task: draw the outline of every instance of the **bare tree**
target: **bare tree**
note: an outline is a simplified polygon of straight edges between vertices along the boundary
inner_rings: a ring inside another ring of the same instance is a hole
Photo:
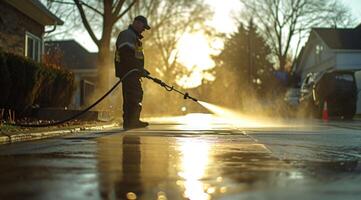
[[[330,26],[345,25],[349,18],[349,13],[345,7],[336,0],[254,0],[240,0],[245,8],[246,17],[252,16],[259,28],[261,32],[267,40],[272,49],[272,53],[276,59],[276,63],[281,71],[285,71],[285,66],[290,52],[291,44],[295,38],[304,35],[309,31],[311,27],[320,26]]]
[[[136,0],[109,0],[89,1],[75,0],[71,1],[67,0],[48,0],[48,6],[51,6],[55,3],[65,5],[69,5],[77,8],[78,13],[73,16],[79,16],[79,19],[81,19],[82,24],[92,40],[98,48],[98,54],[97,65],[100,71],[102,71],[100,78],[100,89],[105,86],[101,84],[107,83],[109,72],[110,66],[112,66],[112,58],[110,49],[111,39],[112,34],[114,26],[138,1]]]
[[[112,66],[112,52],[114,47],[114,43],[118,33],[127,26],[135,16],[140,14],[147,17],[152,27],[151,31],[147,31],[144,39],[146,42],[145,49],[147,57],[151,57],[151,59],[146,59],[146,66],[155,66],[151,70],[158,75],[164,77],[174,77],[174,75],[182,75],[187,73],[186,68],[181,66],[178,60],[178,53],[175,49],[180,38],[186,33],[198,31],[202,31],[207,34],[213,33],[213,30],[205,25],[205,20],[212,16],[212,13],[207,5],[201,0],[146,0],[142,1],[132,0],[118,0],[114,1],[108,0],[90,1],[72,0],[41,0],[46,1],[47,5],[54,13],[58,13],[65,21],[71,21],[71,24],[67,23],[62,32],[57,32],[50,36],[59,35],[66,35],[75,30],[79,30],[79,26],[82,25],[98,48],[98,65],[100,70],[104,72],[107,66]],[[174,82],[175,78],[168,78]],[[107,80],[106,75],[103,79]],[[73,11],[75,7],[77,12]]]

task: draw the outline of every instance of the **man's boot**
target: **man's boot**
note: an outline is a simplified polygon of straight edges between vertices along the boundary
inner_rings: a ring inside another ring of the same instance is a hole
[[[143,128],[148,126],[149,124],[148,122],[144,122],[139,120],[133,120],[129,121],[125,120],[123,124],[123,129],[126,130],[134,129],[139,128]]]

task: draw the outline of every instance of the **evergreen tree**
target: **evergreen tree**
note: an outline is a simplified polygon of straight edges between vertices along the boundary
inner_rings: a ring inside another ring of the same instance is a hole
[[[251,19],[247,28],[241,23],[237,31],[224,41],[224,48],[220,54],[214,57],[216,64],[216,79],[214,83],[214,87],[223,91],[227,91],[228,94],[233,94],[226,97],[222,98],[220,103],[232,106],[242,106],[246,98],[264,96],[267,92],[272,90],[270,87],[274,86],[273,66],[268,58],[271,52],[270,48],[258,31]],[[211,98],[221,100],[215,97]]]

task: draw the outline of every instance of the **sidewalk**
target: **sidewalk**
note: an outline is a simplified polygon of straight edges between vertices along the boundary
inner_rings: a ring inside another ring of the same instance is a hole
[[[74,124],[66,125],[68,124],[50,127],[33,128],[12,126],[6,125],[0,125],[0,144],[12,143],[16,142],[33,140],[40,139],[48,138],[57,136],[61,136],[74,133],[80,133],[85,132],[91,130],[102,130],[112,128],[120,126],[113,122],[106,122],[90,121],[92,122],[86,121],[88,122],[83,122]]]

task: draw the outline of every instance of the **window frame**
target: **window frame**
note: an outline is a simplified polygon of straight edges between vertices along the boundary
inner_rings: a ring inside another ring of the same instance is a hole
[[[316,60],[316,64],[322,63],[321,62],[322,58],[322,54],[324,50],[324,48],[322,44],[317,44],[315,48]]]
[[[25,57],[26,57],[35,61],[40,62],[41,60],[41,55],[43,46],[42,43],[42,39],[39,37],[27,31],[25,33]],[[32,55],[29,55],[28,49],[29,43],[29,38],[31,39],[33,43],[32,46]],[[35,53],[37,50],[37,54]]]

